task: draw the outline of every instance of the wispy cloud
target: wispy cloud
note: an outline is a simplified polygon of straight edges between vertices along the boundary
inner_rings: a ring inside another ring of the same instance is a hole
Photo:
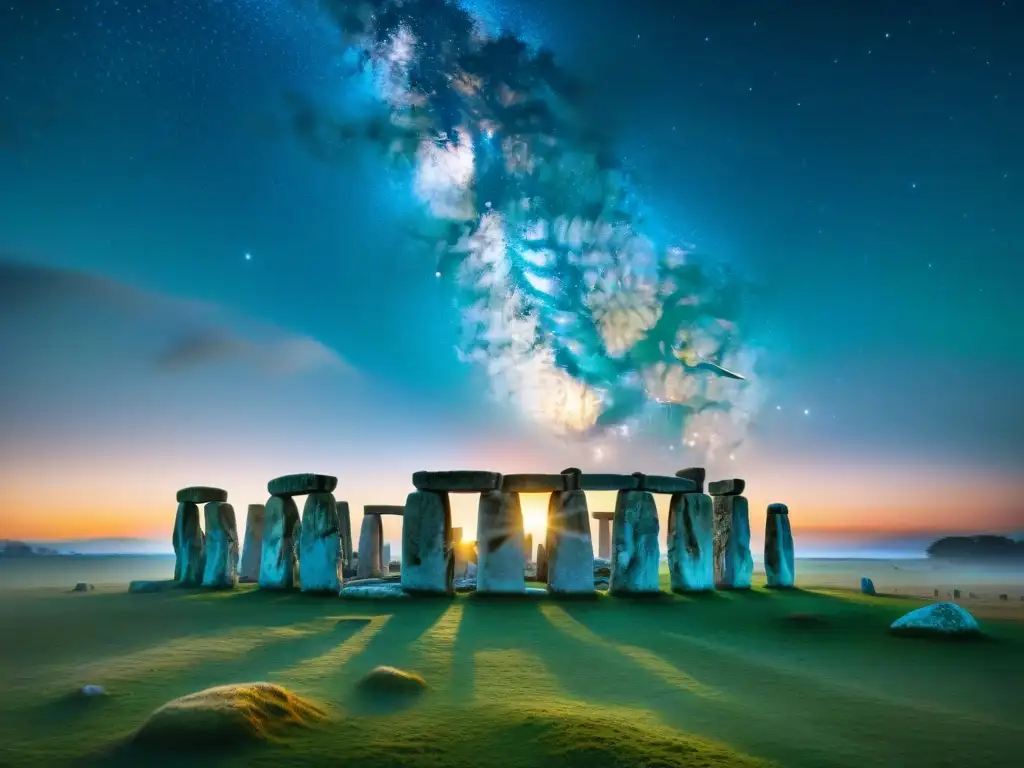
[[[219,329],[206,329],[198,332],[191,332],[178,338],[157,357],[156,364],[159,370],[175,373],[206,365],[228,362],[243,362],[267,373],[279,375],[293,374],[323,367],[341,370],[351,370],[350,366],[333,350],[312,338],[297,336],[259,342],[233,335]]]

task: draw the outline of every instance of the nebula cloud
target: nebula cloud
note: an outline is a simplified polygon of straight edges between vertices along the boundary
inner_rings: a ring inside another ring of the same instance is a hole
[[[595,128],[602,120],[583,109],[579,85],[546,50],[534,50],[514,35],[488,35],[470,11],[452,0],[321,0],[320,4],[359,63],[354,74],[371,80],[381,111],[356,123],[328,119],[311,107],[303,110],[298,123],[306,140],[327,156],[329,143],[359,139],[374,143],[387,157],[409,164],[412,188],[436,226],[436,275],[455,284],[462,320],[461,357],[486,369],[495,394],[514,403],[526,417],[562,435],[630,436],[649,412],[672,413],[687,448],[730,452],[739,442],[758,401],[752,375],[754,355],[740,337],[741,288],[722,271],[684,247],[658,245],[646,236],[627,177],[614,160],[610,144]]]

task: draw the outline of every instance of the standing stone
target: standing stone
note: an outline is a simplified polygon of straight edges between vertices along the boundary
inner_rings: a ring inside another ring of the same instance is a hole
[[[463,540],[463,530],[461,527],[451,528],[451,543],[452,555],[454,563],[454,578],[458,579],[465,578],[467,569],[470,559],[468,556],[468,549]],[[404,538],[403,540],[403,549],[404,547]]]
[[[353,543],[350,510],[348,502],[344,501],[337,501],[336,506],[339,522],[339,531],[342,541],[342,548],[344,568],[350,570],[354,568],[353,557]]]
[[[390,566],[392,561],[391,548],[390,542],[383,545],[383,553],[384,551],[383,561],[384,569],[386,573],[390,573]]]
[[[548,582],[549,572],[549,561],[545,544],[539,544],[537,549],[536,570],[536,581],[544,583]]]
[[[613,594],[659,593],[659,563],[660,559],[659,536],[660,526],[653,495],[646,491],[624,490],[618,492],[612,532],[612,560],[610,590]]]
[[[598,532],[598,558],[605,560],[611,560],[611,526],[615,516],[615,512],[595,512],[592,517],[599,522]]]
[[[266,589],[293,589],[299,581],[297,553],[297,539],[301,532],[301,525],[297,506],[291,497],[274,496],[270,498],[265,507],[264,532],[263,546],[260,565],[259,586]]]
[[[534,550],[533,543],[533,538],[532,534],[526,534],[524,540],[524,553],[527,562],[532,562]]]
[[[668,561],[672,590],[677,591],[706,591],[714,589],[714,520],[712,498],[703,493],[672,494],[668,516]]]
[[[245,583],[253,583],[258,582],[260,570],[260,562],[262,554],[264,520],[265,522],[265,504],[249,504],[247,509],[246,528],[239,572],[239,581]]]
[[[364,514],[362,521],[358,546],[358,557],[356,573],[357,578],[366,578],[379,577],[383,574],[381,559],[382,559],[383,531],[381,517],[375,514]]]
[[[309,593],[338,593],[343,580],[344,553],[336,500],[331,492],[316,492],[308,494],[303,508],[299,541],[299,567],[301,591]]]
[[[200,524],[198,503],[190,502],[179,502],[177,510],[175,524],[174,547],[176,556],[175,573],[177,581],[184,587],[197,587],[201,584],[205,567],[205,537]]]
[[[481,492],[478,510],[477,536],[478,542],[477,593],[512,594],[525,592],[525,564],[523,522],[519,494],[497,491]]]
[[[739,495],[715,495],[713,499],[714,521],[714,570],[715,584],[718,589],[747,589],[751,586],[753,563],[750,548],[749,512],[747,499]],[[713,482],[710,487],[715,488]]]
[[[768,588],[792,588],[795,583],[795,562],[794,547],[787,505],[777,503],[768,505],[766,524],[764,560]]]
[[[454,590],[454,577],[457,569],[453,549],[454,531],[451,527],[449,499],[446,493],[426,491],[414,491],[408,495],[403,516],[401,582],[403,589],[410,592],[429,594],[451,594]],[[458,533],[461,540],[461,528]]]
[[[233,507],[228,502],[208,502],[204,508],[206,536],[206,557],[202,580],[202,587],[221,589],[235,588],[237,581],[237,570],[239,558],[239,552],[237,528]]]
[[[590,527],[590,517],[585,493],[580,490],[553,493],[550,500],[547,522],[547,539],[550,549],[546,554],[547,562],[547,588],[551,594],[594,594],[594,558]]]

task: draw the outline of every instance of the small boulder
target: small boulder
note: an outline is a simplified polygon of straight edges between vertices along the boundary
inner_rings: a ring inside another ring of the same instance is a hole
[[[343,598],[368,599],[384,599],[403,598],[408,596],[399,582],[364,585],[345,586],[340,589],[338,595]]]
[[[308,726],[325,718],[324,712],[312,703],[279,686],[263,682],[217,686],[173,700],[156,710],[131,738],[136,745],[164,750],[230,748],[263,741],[289,727]]]
[[[876,591],[872,579],[865,577],[861,577],[861,592],[866,595],[875,595]]]
[[[931,636],[951,638],[961,638],[978,637],[981,633],[978,623],[970,613],[957,604],[945,602],[927,605],[909,612],[895,621],[890,628],[893,634],[913,636]]]
[[[90,592],[94,590],[94,586],[90,583],[82,582],[78,582],[75,586],[72,591],[75,592]]]
[[[424,679],[419,675],[389,666],[378,666],[365,675],[356,685],[362,691],[378,693],[418,694],[426,690],[427,685]]]
[[[91,684],[83,685],[79,690],[79,694],[84,697],[96,697],[105,695],[105,690],[102,686]]]
[[[178,581],[172,580],[153,581],[141,580],[131,581],[129,585],[129,593],[152,593],[166,591],[178,587]]]

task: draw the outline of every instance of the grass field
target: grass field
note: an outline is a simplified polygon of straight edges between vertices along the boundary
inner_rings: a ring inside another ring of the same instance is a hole
[[[372,603],[265,593],[247,586],[224,593],[180,592],[129,595],[122,586],[84,594],[39,588],[0,591],[4,629],[0,638],[0,765],[144,766],[177,765],[432,766],[602,768],[753,765],[816,766],[1019,766],[1024,747],[1024,622],[990,620],[983,625],[991,639],[966,645],[896,638],[886,633],[889,622],[922,602],[902,597],[867,597],[843,591],[752,592],[636,601],[605,597],[588,603],[473,598]],[[275,682],[313,701],[327,713],[327,721],[245,749],[190,751],[185,739],[172,751],[120,747],[153,710],[169,700],[217,684],[257,680]],[[424,694],[406,699],[367,695],[355,683],[377,664],[418,672],[430,686]],[[85,699],[71,695],[83,684],[102,685],[107,696]]]

